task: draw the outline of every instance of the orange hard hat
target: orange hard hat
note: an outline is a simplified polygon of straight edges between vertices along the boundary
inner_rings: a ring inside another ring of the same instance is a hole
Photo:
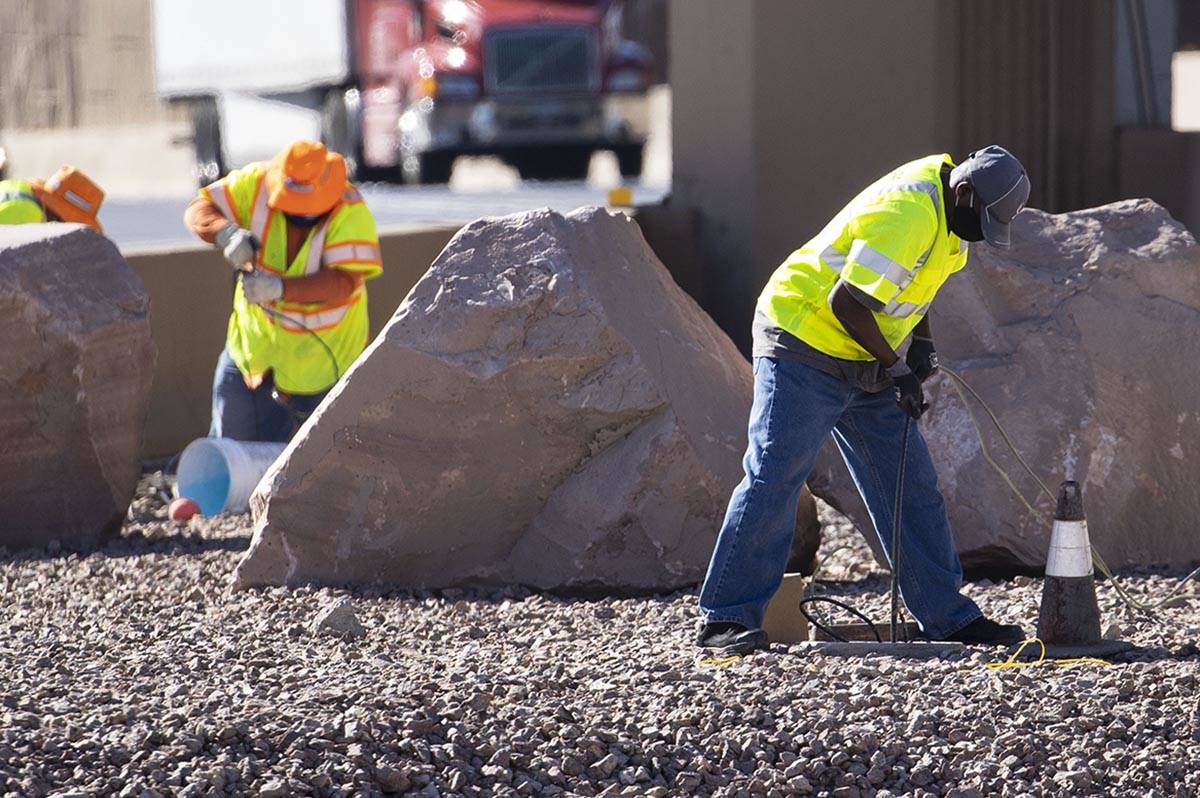
[[[103,190],[82,172],[71,165],[63,165],[48,181],[33,180],[29,181],[38,200],[46,210],[65,222],[83,223],[102,233],[97,216],[105,195]]]
[[[348,186],[346,165],[341,155],[327,151],[322,143],[301,140],[294,143],[273,158],[267,171],[268,207],[292,215],[315,216],[326,213],[338,203]]]

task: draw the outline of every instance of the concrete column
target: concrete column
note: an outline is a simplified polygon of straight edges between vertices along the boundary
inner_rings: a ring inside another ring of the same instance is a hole
[[[771,271],[795,248],[812,236],[859,190],[891,168],[913,158],[949,148],[953,77],[938,11],[943,0],[895,0],[885,3],[859,0],[672,0],[670,26],[673,97],[673,215],[687,217],[694,228],[696,264],[685,269],[701,303],[744,350],[748,350],[754,300]]]

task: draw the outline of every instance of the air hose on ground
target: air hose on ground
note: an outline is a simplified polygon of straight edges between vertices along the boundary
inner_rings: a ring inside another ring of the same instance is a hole
[[[901,553],[900,538],[902,503],[908,446],[913,419],[906,415],[901,445],[892,516],[890,596],[890,643],[899,642],[898,630],[901,613],[899,590],[899,579],[901,564]],[[843,642],[848,642],[831,629],[831,625],[823,616],[817,617],[809,613],[807,608],[818,603],[826,603],[840,608],[866,623],[877,642],[883,642],[875,625],[867,616],[845,603],[828,597],[813,595],[811,591],[820,567],[819,562],[805,591],[809,594],[800,601],[799,610],[814,627],[824,632],[833,639]]]
[[[983,458],[997,473],[1030,514],[1040,519],[1051,521],[1053,517],[1039,511],[1028,501],[1009,475],[992,456],[986,444],[982,429],[967,399],[967,392],[978,402],[1017,461],[1053,503],[1056,499],[1055,495],[1021,455],[1007,432],[985,400],[958,373],[942,365],[939,369],[949,376],[974,428]],[[1183,576],[1166,597],[1151,603],[1142,602],[1129,594],[1114,575],[1093,544],[1091,551],[1094,564],[1128,607],[1146,613],[1157,621],[1156,610],[1180,605],[1200,595],[1195,593],[1179,594],[1186,584],[1200,574],[1200,567]],[[836,606],[867,622],[877,642],[881,642],[877,628],[863,614],[844,603],[828,597],[816,595],[812,592],[822,565],[828,557],[846,546],[836,548],[819,561],[806,589],[807,596],[800,602],[800,611],[811,624],[835,640],[845,642],[844,638],[832,631],[828,619],[816,609],[810,614],[808,607],[821,603]],[[910,421],[906,423],[893,517],[893,531],[892,540],[894,565],[891,583],[891,637],[895,642],[898,612],[897,595],[899,560],[898,532],[901,495]]]

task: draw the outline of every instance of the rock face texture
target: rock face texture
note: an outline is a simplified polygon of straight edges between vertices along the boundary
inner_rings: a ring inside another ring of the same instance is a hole
[[[150,334],[148,297],[140,281],[109,240],[81,225],[42,225],[0,226],[0,369],[0,487],[0,545],[12,549],[58,543],[69,549],[87,549],[120,527],[139,479],[143,429],[156,353]]]
[[[739,482],[752,379],[749,365],[726,336],[671,279],[629,218],[592,208],[567,215],[541,211],[472,223],[457,234],[383,330],[266,476],[251,501],[256,523],[254,539],[237,572],[237,585],[374,582],[429,588],[474,584],[523,584],[545,589],[659,591],[696,583],[703,577],[730,490]],[[800,528],[812,538],[818,529],[812,497],[804,494]]]
[[[1030,210],[1018,216],[1009,252],[974,244],[967,269],[951,278],[933,306],[932,323],[942,362],[962,375],[993,409],[1024,457],[1053,492],[1064,478],[1082,482],[1091,541],[1111,567],[1189,563],[1200,560],[1200,492],[1194,488],[1200,455],[1200,248],[1186,229],[1150,200],[1130,200],[1058,216]],[[1032,517],[985,460],[971,422],[948,376],[938,375],[926,387],[933,407],[920,424],[936,463],[954,534],[965,568],[997,572],[1037,571],[1044,567],[1053,505],[1012,457],[980,408],[972,403],[989,451],[1044,517]],[[870,523],[845,469],[834,452],[828,452],[810,485],[869,532]]]

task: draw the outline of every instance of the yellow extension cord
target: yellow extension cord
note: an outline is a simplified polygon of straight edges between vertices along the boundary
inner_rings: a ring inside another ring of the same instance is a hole
[[[729,666],[741,659],[741,655],[734,655],[723,657],[707,657],[698,660],[696,664],[701,667],[711,667],[724,668]]]
[[[1086,664],[1102,666],[1109,666],[1113,664],[1103,659],[1088,657],[1084,657],[1064,659],[1046,659],[1046,646],[1039,638],[1030,638],[1023,641],[1020,645],[1006,661],[988,663],[984,666],[989,670],[1007,670],[1037,666],[1045,664],[1060,667],[1067,667]],[[739,655],[723,657],[707,657],[697,660],[696,665],[702,667],[727,668],[743,658]],[[1036,643],[1040,648],[1040,655],[1037,660],[1025,662],[1019,661],[1019,657],[1026,647]]]
[[[1061,667],[1067,667],[1086,664],[1104,666],[1109,666],[1113,664],[1100,658],[1085,657],[1061,659],[1047,659],[1045,643],[1038,638],[1030,638],[1023,641],[1020,645],[1006,661],[988,663],[984,666],[989,670],[1006,670],[1037,666],[1045,664]],[[1026,647],[1035,643],[1040,647],[1040,655],[1037,660],[1025,662],[1018,661],[1019,656]]]
[[[950,378],[976,433],[982,455],[1029,512],[1040,519],[1046,519],[1045,514],[1040,512],[1027,500],[1006,471],[996,462],[987,448],[982,429],[969,404],[964,389],[978,402],[1017,461],[1036,483],[1042,492],[1054,503],[1057,497],[1024,459],[990,407],[976,391],[956,372],[944,366],[939,366]],[[1059,667],[1088,664],[1102,666],[1112,665],[1104,659],[1087,657],[1047,660],[1045,643],[1036,637],[1025,639],[1006,661],[989,663],[985,667],[990,670],[1006,670],[1050,664]],[[1165,598],[1150,604],[1139,601],[1129,594],[1115,577],[1095,547],[1090,546],[1094,564],[1129,607],[1148,613],[1153,617],[1156,610],[1180,605],[1200,595],[1195,593],[1178,594],[1184,585],[1200,573],[1199,567],[1182,578]],[[697,662],[697,666],[725,668],[738,661],[740,656],[702,658]],[[1023,662],[1017,660],[1027,646],[1035,643],[1041,648],[1038,660]],[[825,558],[843,547],[838,547],[819,562],[814,572],[814,578]]]
[[[1040,519],[1045,519],[1046,515],[1036,510],[1016,486],[1008,474],[992,457],[984,440],[983,432],[963,391],[964,387],[985,411],[1003,440],[1018,462],[1036,483],[1044,494],[1053,502],[1057,501],[1056,496],[1037,475],[1021,455],[993,411],[976,391],[959,374],[944,366],[939,368],[949,376],[974,427],[984,459],[991,465],[1029,512]],[[1149,604],[1140,601],[1129,594],[1115,577],[1095,547],[1090,546],[1094,565],[1112,585],[1122,600],[1130,607],[1153,615],[1156,610],[1182,604],[1200,595],[1193,593],[1178,595],[1186,583],[1200,573],[1199,567],[1180,580],[1167,596],[1156,602]]]

